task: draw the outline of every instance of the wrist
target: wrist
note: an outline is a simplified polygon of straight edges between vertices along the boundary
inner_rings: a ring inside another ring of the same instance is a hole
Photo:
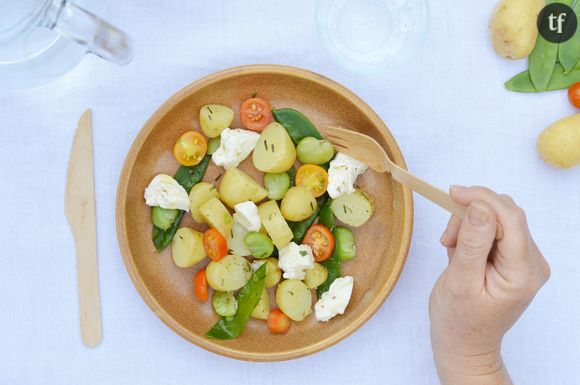
[[[511,380],[503,363],[501,356],[500,349],[498,348],[485,353],[474,355],[468,355],[458,354],[440,349],[434,349],[434,358],[439,376],[443,385],[454,385],[458,384],[469,385],[505,385],[512,384]]]

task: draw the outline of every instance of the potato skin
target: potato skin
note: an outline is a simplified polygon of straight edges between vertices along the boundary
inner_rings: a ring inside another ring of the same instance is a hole
[[[535,45],[538,33],[537,24],[537,16],[545,5],[544,0],[501,0],[495,8],[492,14],[489,27],[493,46],[497,54],[507,59],[516,60],[527,57],[532,51]]]
[[[540,133],[537,140],[537,149],[542,159],[552,166],[563,168],[570,168],[580,163],[580,113],[579,113],[557,121]]]

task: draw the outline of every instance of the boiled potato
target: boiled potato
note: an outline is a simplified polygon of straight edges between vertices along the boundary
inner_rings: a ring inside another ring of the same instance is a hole
[[[240,256],[250,256],[250,251],[245,244],[245,238],[249,232],[249,231],[236,220],[234,219],[231,232],[227,238],[227,243],[228,247],[232,254]]]
[[[533,50],[538,36],[537,19],[540,12],[545,5],[545,0],[501,0],[497,5],[492,14],[489,26],[491,35],[492,43],[496,52],[501,56],[507,59],[521,59],[527,57]]]
[[[285,128],[277,122],[273,122],[268,125],[261,134],[258,142],[253,152],[253,163],[256,168],[261,171],[271,173],[280,173],[286,171],[293,166],[296,160],[296,150],[292,141]]]
[[[315,262],[313,268],[305,270],[305,277],[303,281],[308,289],[314,289],[316,288],[325,282],[328,276],[328,270],[322,264]]]
[[[537,142],[537,149],[541,157],[548,163],[556,167],[567,168],[580,164],[580,113],[560,120],[556,122],[544,130],[539,136]]]
[[[257,265],[261,266],[265,262],[267,264],[266,268],[265,287],[268,288],[276,285],[280,280],[282,276],[282,272],[278,265],[278,259],[274,258],[275,257],[271,257],[264,260],[255,260],[251,265]]]
[[[200,114],[199,118],[200,126],[205,135],[211,138],[218,137],[225,128],[229,128],[233,120],[234,114],[233,110],[226,106],[214,104],[204,105],[200,110]]]
[[[278,285],[276,292],[276,302],[281,311],[294,321],[303,321],[312,311],[312,296],[311,292],[301,280],[286,280]]]
[[[262,204],[258,207],[258,212],[262,223],[268,234],[277,248],[280,249],[287,245],[293,238],[293,233],[281,213],[276,201],[271,200]]]
[[[227,209],[219,199],[213,197],[200,206],[199,211],[206,223],[212,227],[216,228],[227,240],[231,233],[233,218]]]
[[[243,287],[249,280],[253,273],[249,262],[244,257],[233,255],[229,255],[216,262],[214,261],[209,263],[206,269],[206,277],[208,285],[215,290],[222,291],[234,291]]]
[[[333,213],[339,220],[348,225],[356,227],[361,226],[368,221],[374,212],[374,204],[369,196],[361,190],[357,188],[353,193],[341,195],[333,200],[331,204],[331,208]]]
[[[200,182],[193,186],[191,190],[189,195],[190,205],[190,212],[194,220],[198,223],[204,223],[204,219],[199,211],[199,207],[212,198],[219,198],[219,194],[215,186],[209,183],[205,182]]]
[[[292,221],[301,221],[311,216],[315,211],[317,207],[317,203],[315,198],[310,190],[303,186],[297,186],[289,188],[281,202],[281,212],[285,219]]]
[[[219,194],[222,201],[230,207],[233,208],[236,204],[250,200],[254,202],[258,202],[264,199],[267,195],[268,191],[246,173],[237,168],[230,168],[223,175],[219,188]]]
[[[264,288],[262,294],[258,303],[252,312],[251,315],[252,318],[260,319],[264,320],[268,319],[270,311],[270,299],[266,288]]]
[[[207,256],[203,244],[203,234],[190,228],[183,227],[178,229],[172,241],[172,257],[174,262],[178,267],[189,268],[202,260]]]

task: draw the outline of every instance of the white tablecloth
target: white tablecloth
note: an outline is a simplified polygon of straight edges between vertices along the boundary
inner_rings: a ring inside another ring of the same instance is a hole
[[[315,31],[315,1],[222,1],[202,2],[145,0],[112,2],[102,15],[129,32],[135,38],[136,58],[129,66],[120,68],[89,56],[68,76],[51,85],[32,90],[0,91],[0,246],[0,384],[236,384],[438,384],[431,357],[427,304],[431,287],[448,260],[438,241],[448,215],[420,197],[416,199],[414,232],[408,261],[396,288],[377,314],[351,337],[320,354],[290,362],[262,364],[235,361],[206,352],[171,332],[144,304],[127,275],[116,242],[114,212],[117,181],[127,151],[144,122],[162,102],[185,84],[216,70],[247,63],[283,63],[307,68],[337,80],[366,100],[388,124],[403,150],[410,170],[439,186],[482,184],[510,194],[525,208],[535,238],[553,267],[552,278],[505,340],[504,357],[516,384],[572,384],[579,375],[580,354],[580,168],[560,171],[547,166],[536,156],[535,137],[548,124],[574,112],[563,92],[530,95],[505,92],[503,82],[526,67],[526,62],[505,62],[495,55],[488,40],[487,21],[496,0],[476,2],[436,1],[431,2],[431,27],[424,47],[411,63],[379,76],[353,74],[337,66],[322,48]],[[80,343],[74,250],[63,208],[66,167],[77,119],[88,106],[93,109],[99,260],[104,336],[101,346],[91,351]]]

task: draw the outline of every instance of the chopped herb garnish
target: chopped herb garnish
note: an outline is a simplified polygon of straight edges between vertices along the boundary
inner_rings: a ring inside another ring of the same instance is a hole
[[[275,152],[274,142],[273,144],[272,142],[271,146],[272,152]]]
[[[309,253],[306,252],[308,251],[303,250],[299,251],[299,254],[303,256],[305,256]]]
[[[343,207],[344,213],[347,213],[346,208],[346,207],[344,204]]]
[[[313,211],[315,210],[314,204],[311,202],[310,201],[310,206]]]
[[[251,98],[255,98],[258,94],[256,91],[252,93]]]
[[[233,229],[231,229],[230,232],[230,237],[233,238]]]
[[[213,120],[211,115],[209,114],[207,115],[209,120],[212,121]]]
[[[209,106],[207,106],[207,109],[211,112],[209,113],[213,114],[213,112]]]
[[[221,178],[222,174],[221,173],[215,178],[214,182],[216,182]]]
[[[233,254],[233,250],[229,249],[228,250],[228,254]]]
[[[264,146],[266,151],[268,151],[268,145],[266,140],[264,140]]]
[[[293,291],[289,291],[288,290],[289,294],[294,295],[294,292]]]

